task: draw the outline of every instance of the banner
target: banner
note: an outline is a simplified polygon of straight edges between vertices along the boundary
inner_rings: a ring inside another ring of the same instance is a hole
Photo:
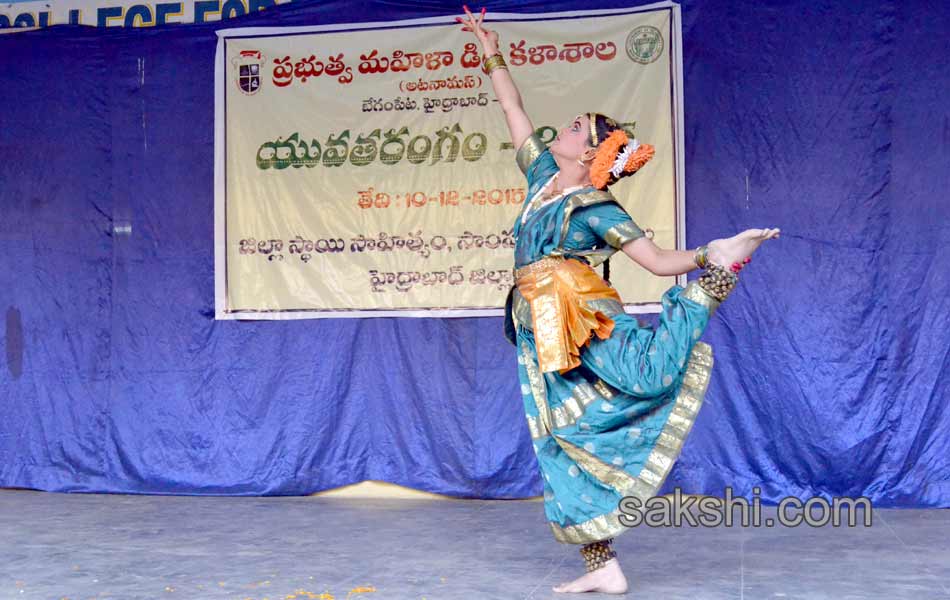
[[[229,19],[291,2],[291,0],[202,0],[185,0],[151,3],[132,0],[92,0],[52,1],[39,0],[26,2],[4,3],[0,8],[0,33],[5,33],[43,28],[60,24],[83,25],[98,27],[124,27],[139,28],[159,25],[203,23]]]
[[[525,180],[518,167],[503,113],[480,66],[481,51],[472,35],[461,31],[452,17],[383,24],[296,28],[249,28],[220,30],[216,66],[216,318],[303,318],[327,316],[454,316],[500,314],[513,277],[513,224],[525,202]],[[676,5],[666,3],[636,9],[532,15],[489,15],[488,27],[499,31],[501,47],[533,123],[546,144],[578,114],[594,110],[616,118],[641,141],[656,146],[656,157],[640,172],[610,188],[639,225],[654,232],[654,241],[663,248],[683,247],[683,168],[679,14]],[[676,278],[653,276],[620,253],[611,261],[611,278],[631,312],[651,309]]]

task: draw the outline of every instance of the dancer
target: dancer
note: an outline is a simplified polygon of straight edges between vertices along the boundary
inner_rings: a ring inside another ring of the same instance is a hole
[[[527,198],[515,223],[515,284],[507,304],[506,332],[518,351],[518,371],[529,430],[542,474],[545,515],[557,541],[579,545],[588,573],[553,588],[558,592],[626,593],[628,584],[611,545],[612,538],[626,530],[618,504],[627,495],[644,502],[658,492],[691,429],[704,396],[712,364],[712,348],[698,340],[712,314],[737,283],[738,273],[762,242],[779,236],[779,229],[749,229],[729,239],[715,240],[693,252],[659,249],[607,191],[611,184],[640,170],[653,156],[654,148],[631,137],[615,120],[595,112],[576,116],[546,148],[536,133],[498,47],[498,34],[484,27],[485,8],[475,17],[466,6],[461,30],[474,33],[484,50],[484,66],[507,121],[518,164],[528,180]],[[619,294],[592,269],[619,250],[656,275],[670,276],[701,268],[706,272],[685,287],[673,286],[662,297],[662,310],[656,328],[646,327],[624,312]]]

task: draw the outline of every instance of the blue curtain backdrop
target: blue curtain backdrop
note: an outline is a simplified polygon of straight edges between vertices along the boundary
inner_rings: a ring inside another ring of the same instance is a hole
[[[217,322],[213,320],[213,62],[216,27],[393,20],[458,12],[452,2],[303,2],[218,24],[127,30],[65,27],[0,36],[0,308],[5,313],[0,376],[0,486],[62,491],[199,494],[305,494],[370,478],[463,497],[521,497],[540,494],[541,486],[521,407],[513,349],[503,339],[498,318],[322,320],[283,322]],[[708,402],[665,488],[720,495],[727,485],[746,495],[758,484],[766,501],[787,495],[868,496],[880,506],[950,506],[950,317],[950,207],[950,5],[944,2],[687,1],[684,7],[688,246],[754,226],[782,226],[783,236],[759,253],[704,337],[718,352]],[[531,12],[592,8],[588,3],[504,1],[488,5],[489,10]],[[130,223],[131,236],[111,233]],[[600,8],[630,5],[602,0]]]

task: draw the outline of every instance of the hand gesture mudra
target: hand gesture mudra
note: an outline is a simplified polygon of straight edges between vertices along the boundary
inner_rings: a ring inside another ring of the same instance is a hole
[[[477,16],[472,14],[466,5],[462,5],[467,17],[456,17],[456,21],[462,24],[462,31],[469,31],[473,33],[482,45],[483,50],[486,55],[494,54],[498,49],[498,45],[499,37],[497,32],[483,27],[483,21],[487,10],[483,7],[481,11]]]

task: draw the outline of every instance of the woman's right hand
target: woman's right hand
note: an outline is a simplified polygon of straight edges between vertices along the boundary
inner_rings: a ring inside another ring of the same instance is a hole
[[[524,109],[520,94],[507,68],[494,68],[489,76],[498,103],[504,113],[514,148],[520,149],[529,136],[534,132],[534,128]],[[470,12],[467,6],[463,6],[466,18],[456,17],[457,22],[462,23],[462,30],[472,32],[481,43],[484,55],[488,57],[498,54],[499,35],[495,32],[485,28],[483,24],[486,10],[482,9],[477,17]]]
[[[470,12],[467,5],[463,5],[466,17],[456,17],[456,21],[462,24],[462,30],[472,32],[482,45],[483,53],[487,56],[495,55],[498,51],[498,45],[499,37],[497,32],[486,28],[482,24],[487,10],[483,8],[477,17]]]

